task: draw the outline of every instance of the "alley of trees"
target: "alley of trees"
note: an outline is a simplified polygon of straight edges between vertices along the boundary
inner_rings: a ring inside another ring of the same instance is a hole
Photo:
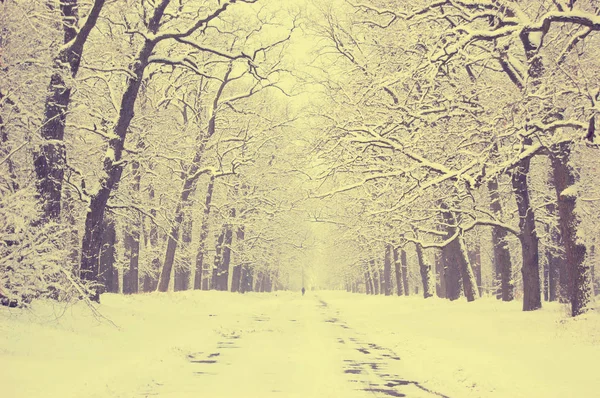
[[[486,294],[505,301],[522,300],[525,312],[541,308],[544,301],[561,300],[575,317],[593,307],[600,212],[600,151],[596,128],[600,97],[600,7],[595,0],[417,0],[311,1],[241,0],[0,0],[0,298],[4,305],[25,305],[35,298],[100,300],[104,292],[129,294],[208,289],[237,292],[309,288],[334,288],[369,294],[435,296],[472,301]]]

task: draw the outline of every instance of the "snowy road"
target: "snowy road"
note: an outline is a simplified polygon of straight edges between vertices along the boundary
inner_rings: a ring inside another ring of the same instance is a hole
[[[365,340],[362,333],[355,331],[340,319],[338,313],[318,298],[307,296],[299,300],[283,300],[276,306],[267,307],[262,314],[249,314],[249,318],[240,320],[244,330],[224,332],[216,343],[199,351],[186,353],[189,365],[181,371],[187,372],[189,377],[180,373],[174,383],[164,382],[140,393],[143,397],[196,397],[201,396],[222,397],[300,397],[308,398],[327,397],[444,397],[445,395],[430,391],[416,381],[403,379],[396,369],[401,359],[396,353]]]
[[[297,292],[233,294],[224,292],[189,292],[166,294],[104,295],[99,310],[119,327],[94,316],[83,302],[65,306],[52,301],[39,301],[27,310],[0,307],[0,384],[3,396],[14,398],[106,398],[163,397],[172,398],[205,397],[226,398],[300,397],[304,398],[353,397],[438,397],[467,398],[596,397],[600,386],[596,363],[600,352],[600,314],[595,312],[585,318],[569,319],[558,304],[532,313],[521,313],[520,303],[504,303],[491,298],[472,303],[405,297],[366,296],[337,292],[309,292],[304,298]]]

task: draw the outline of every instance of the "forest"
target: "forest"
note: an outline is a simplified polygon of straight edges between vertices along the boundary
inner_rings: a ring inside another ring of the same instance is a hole
[[[599,73],[600,7],[594,0],[422,0],[410,2],[386,0],[319,2],[160,0],[1,0],[0,5],[0,282],[3,305],[24,306],[38,298],[99,301],[102,294],[206,290],[241,292],[330,288],[368,294],[436,296],[453,300],[494,296],[503,301],[521,300],[523,311],[537,310],[547,301],[567,302],[573,317],[592,309],[599,279],[595,272],[600,202],[596,116],[600,101]]]
[[[554,398],[597,396],[600,389],[597,360],[600,355],[599,257],[600,189],[600,120],[600,1],[591,0],[0,0],[0,383],[3,394],[14,398],[249,397],[355,398],[374,397]]]

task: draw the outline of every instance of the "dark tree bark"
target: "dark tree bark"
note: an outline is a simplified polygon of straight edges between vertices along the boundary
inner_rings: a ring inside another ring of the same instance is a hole
[[[261,271],[257,271],[255,275],[255,277],[253,281],[253,291],[257,292],[261,292],[261,285],[262,277],[262,273]]]
[[[475,274],[475,278],[477,285],[477,289],[480,297],[483,294],[482,279],[481,261],[480,246],[476,244],[473,249],[469,251],[469,257],[468,255],[469,260],[472,265],[473,271]]]
[[[232,283],[231,292],[237,292],[241,290],[242,278],[242,264],[240,263],[233,267],[232,276]],[[239,243],[243,242],[245,235],[245,231],[244,226],[239,226],[236,233],[236,238]]]
[[[369,262],[372,278],[371,277],[373,284],[373,291],[375,295],[379,295],[380,293],[380,280],[379,275],[376,269],[376,265],[374,260],[370,260]]]
[[[385,284],[384,273],[382,267],[380,266],[378,261],[376,261],[376,265],[379,278],[378,277],[379,285],[379,294],[384,295],[385,293]]]
[[[273,289],[273,283],[271,273],[267,271],[267,272],[264,273],[265,282],[264,280],[264,292],[270,293]]]
[[[130,231],[125,233],[124,240],[125,255],[128,261],[128,267],[124,269],[123,278],[123,294],[133,294],[138,293],[139,275],[139,252],[140,246],[139,235],[139,231]]]
[[[596,254],[595,245],[591,245],[589,250],[589,254],[588,258],[591,264],[590,266],[591,268],[591,279],[592,283],[591,296],[595,298],[596,292],[600,291],[598,288],[598,284],[597,284],[595,275],[596,271],[595,269],[597,262]]]
[[[522,160],[514,170],[512,176],[512,185],[515,193],[519,217],[520,240],[522,249],[523,263],[522,271],[524,296],[523,297],[523,311],[530,311],[539,309],[542,305],[541,300],[539,268],[539,256],[538,247],[539,243],[535,227],[535,220],[533,210],[530,204],[529,190],[527,178],[530,167],[530,157]]]
[[[447,289],[449,285],[452,287],[449,293],[451,293],[451,300],[457,299],[460,295],[460,280],[462,280],[462,289],[468,301],[474,301],[478,295],[476,289],[477,285],[471,265],[468,258],[468,253],[461,233],[457,233],[457,222],[456,217],[452,211],[450,211],[445,203],[441,203],[441,208],[444,209],[442,216],[447,229],[446,240],[453,239],[443,248],[446,265],[451,265],[445,267],[448,272]]]
[[[393,260],[393,249],[391,244],[387,244],[385,248],[384,267],[384,292],[386,296],[392,295],[391,267],[391,264]]]
[[[253,291],[253,270],[250,265],[251,264],[244,264],[242,267],[242,282],[240,288],[240,292],[242,293],[249,292]]]
[[[163,265],[160,276],[157,290],[161,292],[167,292],[171,277],[171,273],[174,264],[177,242],[179,239],[179,230],[184,217],[183,210],[180,202],[176,211],[176,216],[172,227],[170,233],[167,238],[167,246]]]
[[[65,166],[66,151],[63,141],[67,115],[70,102],[71,89],[67,85],[63,74],[68,73],[73,77],[77,76],[84,47],[88,37],[95,25],[106,0],[96,0],[93,5],[84,25],[78,30],[77,25],[79,20],[78,7],[78,0],[61,0],[60,5],[64,35],[63,40],[64,47],[55,58],[55,71],[52,75],[45,104],[44,116],[40,130],[44,142],[34,156],[34,163],[37,180],[36,185],[43,209],[43,216],[42,221],[58,220],[60,216],[62,188]],[[64,65],[68,66],[68,71],[64,69]]]
[[[548,265],[548,300],[552,302],[558,300],[559,296],[559,288],[560,272],[563,260],[551,250],[547,250],[546,253]]]
[[[217,276],[215,290],[228,291],[228,283],[231,253],[231,247],[233,239],[233,229],[231,224],[227,224],[224,226],[222,254],[220,261],[217,265]],[[271,289],[271,279],[270,274],[266,273],[269,289]],[[231,209],[232,213],[232,217],[235,213],[235,209]]]
[[[194,289],[200,289],[202,281],[204,269],[204,256],[209,229],[209,225],[211,206],[215,180],[215,175],[212,173],[208,184],[204,207],[202,222],[201,227],[198,250],[196,258],[196,265],[194,283]]]
[[[456,243],[457,237],[453,240],[442,249],[442,261],[444,273],[443,277],[445,281],[446,291],[447,298],[452,301],[459,299],[462,292],[460,258],[459,248]],[[456,228],[453,227],[456,223],[453,216],[450,211],[443,210],[442,214],[443,222],[447,225],[446,232],[444,239],[447,240],[451,239],[456,233]],[[443,202],[440,206],[444,209],[448,208]]]
[[[493,262],[496,274],[496,283],[499,287],[495,296],[504,301],[512,301],[514,298],[514,284],[512,276],[513,270],[512,262],[507,240],[507,231],[499,227],[492,227]],[[490,208],[496,217],[501,219],[502,215],[502,207],[498,190],[498,180],[494,178],[488,182],[488,190],[490,197]]]
[[[400,262],[399,255],[399,249],[394,247],[393,252],[394,269],[395,273],[397,295],[400,296],[404,295],[404,288],[403,277],[402,266]]]
[[[7,130],[1,115],[0,116],[0,156],[6,160],[5,162],[7,166],[8,176],[7,186],[13,191],[11,192],[16,192],[19,188],[19,184],[17,183],[17,179],[15,166],[13,161],[10,157],[11,149],[9,145],[9,139]],[[0,94],[0,107],[4,98],[3,98],[2,94]],[[2,49],[0,45],[0,52]]]
[[[512,178],[512,183],[516,198],[519,217],[520,237],[523,259],[522,273],[523,281],[523,311],[537,310],[542,307],[541,296],[541,285],[539,273],[539,240],[536,232],[534,211],[530,204],[528,180],[531,158],[527,157],[521,161],[513,171]],[[528,74],[530,78],[531,92],[534,93],[540,85],[544,69],[542,57],[538,55],[538,48],[530,39],[529,34],[523,31],[520,36],[525,52],[528,63]],[[522,144],[532,145],[532,138],[526,137]],[[544,26],[544,33],[546,33],[549,26]]]
[[[99,278],[98,282],[103,286],[100,288],[100,292],[119,293],[119,281],[118,272],[115,267],[115,257],[116,231],[114,221],[108,218],[104,223],[104,227],[102,233],[102,239],[101,252],[99,258]]]
[[[153,255],[151,260],[150,269],[145,274],[143,280],[143,292],[151,292],[156,290],[158,285],[158,277],[160,270],[160,260],[158,255],[154,255],[159,244],[159,235],[157,226],[153,219],[151,222],[148,235],[148,241],[150,250]],[[153,202],[155,195],[154,188],[150,186],[149,193],[149,199]],[[152,208],[150,211],[150,215],[154,218],[156,217],[157,213],[156,209]]]
[[[548,271],[548,300],[553,301],[558,300],[562,303],[570,303],[569,284],[567,265],[564,254],[553,248],[547,248],[546,255]],[[560,230],[560,226],[553,228],[547,225],[546,231],[551,238],[552,246],[564,248],[564,244]],[[546,211],[549,216],[558,218],[557,203],[550,203],[546,205]],[[548,182],[551,187],[556,187],[553,167],[549,176]]]
[[[577,234],[581,221],[575,210],[577,194],[574,190],[574,185],[576,181],[575,171],[569,165],[572,143],[566,142],[556,146],[551,157],[555,187],[557,196],[557,204],[559,219],[559,226],[565,249],[565,256],[569,289],[568,293],[571,301],[571,310],[572,316],[577,316],[589,311],[588,305],[591,299],[592,290],[591,271],[590,266],[585,262],[586,246],[578,242]]]
[[[184,219],[181,225],[182,231],[181,241],[182,249],[180,259],[180,263],[178,267],[175,267],[174,282],[174,291],[184,291],[189,289],[191,274],[191,260],[189,253],[192,237],[192,219],[189,207],[184,213]]]
[[[433,296],[431,276],[432,276],[431,265],[427,264],[424,259],[423,252],[421,245],[417,243],[416,245],[415,243],[417,255],[423,288],[423,294],[424,298],[428,298]]]
[[[400,255],[402,267],[402,273],[403,283],[404,293],[407,297],[410,293],[409,286],[409,277],[408,264],[406,251],[402,248]]]
[[[141,222],[136,214],[136,220],[126,227],[124,240],[125,248],[125,255],[129,263],[129,267],[125,269],[123,279],[123,294],[135,294],[139,292],[139,265],[140,243],[140,236]],[[132,171],[133,181],[131,185],[131,189],[134,194],[139,194],[141,178],[140,166],[139,162],[135,161],[132,164]]]
[[[447,298],[446,293],[446,289],[444,271],[444,264],[443,257],[441,249],[440,251],[436,252],[435,259],[436,273],[437,277],[436,292],[437,296],[441,298]]]
[[[451,243],[457,245],[456,252],[461,274],[461,278],[463,283],[463,290],[468,302],[474,301],[478,296],[477,284],[473,270],[468,258],[468,252],[464,242],[464,239],[459,235],[455,242]]]
[[[448,245],[442,249],[443,276],[446,289],[446,298],[452,301],[459,299],[461,296],[462,292],[460,267],[456,258],[456,245]]]
[[[561,303],[569,303],[569,282],[567,278],[567,269],[566,262],[561,253],[555,248],[564,247],[560,233],[560,227],[553,228],[547,224],[546,232],[549,237],[553,247],[546,248],[546,261],[548,269],[548,301],[553,301],[560,300]],[[558,216],[555,202],[546,205],[546,211],[550,217]],[[549,181],[550,185],[555,187],[554,178],[551,173]]]
[[[211,285],[210,290],[217,289],[218,277],[218,273],[220,268],[222,253],[223,245],[225,237],[225,229],[222,229],[221,233],[220,233],[216,243],[214,261],[212,270],[211,281]],[[260,273],[258,277],[257,282],[262,282],[262,273]]]
[[[373,293],[372,290],[370,276],[368,270],[365,270],[364,274],[365,282],[365,292],[367,295],[371,295]]]
[[[549,263],[547,262],[543,264],[543,269],[542,273],[543,275],[542,284],[543,300],[545,301],[549,301],[549,277],[550,279],[549,272]]]

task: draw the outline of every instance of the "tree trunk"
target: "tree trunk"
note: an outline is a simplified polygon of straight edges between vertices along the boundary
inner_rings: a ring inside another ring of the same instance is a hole
[[[385,286],[384,271],[377,261],[376,260],[376,265],[378,270],[379,280],[379,287],[380,285],[379,291],[381,295],[384,295],[385,293],[386,288]]]
[[[249,264],[244,264],[242,267],[242,280],[240,292],[242,293],[249,292],[253,291],[253,271]]]
[[[174,291],[184,291],[189,289],[191,274],[191,262],[190,251],[192,232],[192,219],[190,209],[188,207],[184,213],[184,219],[182,223],[182,234],[181,239],[182,247],[180,259],[181,258],[179,266],[175,267],[174,284]],[[189,205],[189,203],[185,204]]]
[[[538,239],[535,227],[535,223],[534,212],[530,205],[529,189],[527,178],[530,167],[530,157],[522,160],[512,173],[512,185],[515,193],[519,217],[520,238],[523,260],[522,274],[523,278],[523,311],[530,311],[539,309],[542,305],[541,300],[539,268]]]
[[[364,273],[365,292],[365,294],[369,295],[371,294],[370,283],[369,278],[368,271],[365,270]]]
[[[437,278],[436,291],[438,298],[447,298],[446,293],[445,279],[444,272],[444,265],[443,256],[441,250],[435,253],[435,262]]]
[[[158,287],[159,292],[167,292],[174,263],[179,237],[180,229],[183,225],[184,221],[187,217],[185,213],[189,213],[189,198],[195,187],[195,183],[198,177],[196,174],[198,167],[196,160],[192,165],[184,181],[183,187],[176,210],[173,224],[168,239],[167,248],[165,254],[165,258],[161,272]],[[180,268],[176,270],[177,276],[177,290],[183,290],[189,285],[189,277],[191,272],[189,268],[192,264],[189,264],[188,269],[184,270]],[[191,231],[190,235],[186,235],[186,239],[191,239]],[[188,279],[188,283],[183,281]],[[184,235],[188,232],[184,231]]]
[[[241,280],[242,274],[241,270],[243,264],[239,263],[233,267],[232,276],[232,283],[231,292],[237,292],[241,290],[242,278]],[[238,243],[238,247],[244,239],[245,235],[245,231],[244,226],[239,226],[236,233],[236,238]]]
[[[139,230],[132,230],[134,231],[125,232],[124,241],[124,246],[129,265],[124,271],[123,276],[123,294],[133,294],[138,293],[139,269],[139,251],[140,247],[139,234]]]
[[[391,264],[393,260],[393,249],[391,244],[387,244],[385,248],[384,267],[384,291],[386,296],[390,296],[392,293],[391,268]]]
[[[369,294],[373,295],[374,293],[374,286],[372,278],[372,273],[371,271],[369,262],[366,262],[365,265],[365,272],[368,284],[368,286]]]
[[[462,293],[461,274],[461,255],[459,246],[457,242],[457,236],[453,240],[442,249],[442,259],[447,298],[452,301],[459,299]],[[445,240],[451,239],[456,232],[456,221],[452,213],[448,209],[447,205],[441,202],[440,207],[445,210],[442,212],[443,222],[448,226],[446,230]]]
[[[479,296],[483,296],[482,274],[481,263],[480,246],[476,245],[473,250],[469,251],[469,257],[468,255],[469,260],[472,265],[475,276],[476,283]]]
[[[215,175],[211,174],[207,189],[204,206],[198,250],[196,258],[196,265],[194,283],[194,289],[199,290],[201,286],[203,274],[204,260],[204,256],[207,237],[208,237],[211,206],[215,180]]]
[[[400,255],[401,262],[402,266],[402,274],[403,282],[404,294],[408,297],[410,293],[409,286],[409,277],[408,266],[406,250],[402,249]]]
[[[468,302],[474,301],[478,296],[477,284],[473,270],[468,258],[468,253],[463,238],[459,235],[456,240],[452,244],[457,246],[455,250],[457,255],[456,258],[459,264],[461,274],[461,278],[463,282],[463,290]]]
[[[557,145],[551,158],[554,180],[557,196],[557,203],[559,219],[559,226],[565,249],[565,256],[569,289],[568,293],[571,301],[571,310],[572,316],[577,316],[589,311],[588,305],[591,299],[592,286],[590,265],[585,263],[586,247],[578,241],[577,235],[581,221],[579,216],[575,212],[577,193],[574,187],[576,180],[575,172],[569,165],[572,143],[567,142]]]
[[[507,231],[499,227],[492,227],[493,261],[496,274],[496,283],[499,287],[495,296],[504,301],[512,301],[514,298],[514,284],[512,276],[513,270],[512,262],[507,240]],[[489,181],[487,186],[490,197],[490,209],[497,218],[501,219],[503,215],[502,206],[498,189],[498,180],[494,178]]]
[[[216,290],[224,291],[228,291],[228,283],[229,273],[231,254],[231,248],[233,237],[233,232],[231,224],[224,225],[224,235],[222,253],[221,261],[219,262],[217,272],[217,279]],[[269,282],[269,290],[271,281],[270,274],[266,274]]]
[[[124,241],[126,253],[125,252],[126,257],[129,261],[129,267],[125,269],[123,280],[123,294],[136,294],[139,290],[139,265],[140,243],[140,233],[141,223],[137,214],[136,216],[136,220],[126,227]],[[132,181],[131,189],[134,195],[139,195],[141,178],[140,167],[139,162],[136,161],[132,162],[132,167],[133,183]]]
[[[217,289],[218,273],[220,268],[223,244],[225,237],[225,229],[223,228],[217,240],[215,250],[215,254],[214,261],[212,269],[211,282],[211,289]],[[262,280],[262,273],[260,273],[256,283],[260,283]]]
[[[150,268],[144,276],[143,289],[144,292],[152,292],[156,290],[158,285],[158,278],[161,267],[160,260],[157,254],[156,255],[159,243],[159,239],[158,228],[153,219],[151,220],[148,237],[149,245],[146,246],[146,250],[152,253]],[[150,186],[149,193],[149,199],[153,202],[155,195],[154,188]],[[156,217],[157,213],[156,209],[152,208],[150,211],[150,215],[154,218]]]
[[[114,220],[108,219],[104,222],[104,227],[102,233],[102,239],[101,252],[99,258],[99,283],[103,286],[100,288],[100,292],[119,293],[119,284],[118,273],[114,266],[115,262],[116,228],[115,230]]]
[[[431,277],[432,277],[431,265],[426,264],[424,260],[422,248],[420,244],[415,244],[421,277],[423,288],[423,294],[424,298],[428,298],[433,296],[433,290]]]
[[[546,248],[546,254],[548,273],[548,297],[549,301],[554,301],[558,299],[562,303],[570,303],[569,286],[567,263],[564,258],[563,254],[556,249],[552,248]],[[560,226],[553,228],[547,225],[546,231],[551,240],[553,246],[557,248],[564,247],[564,245],[560,230]],[[546,205],[546,211],[549,216],[558,218],[556,203],[550,203]],[[549,176],[548,182],[551,186],[556,188],[554,173],[554,167]]]
[[[265,276],[263,271],[259,271],[257,275],[256,281],[256,285],[255,290],[257,292],[264,293],[265,291]]]
[[[268,293],[272,292],[273,288],[273,282],[272,278],[271,273],[267,271],[267,272],[264,273],[265,281],[265,287],[264,291]]]
[[[548,266],[548,300],[552,302],[558,300],[559,296],[559,288],[560,272],[563,260],[551,250],[546,251]]]
[[[442,249],[442,259],[444,274],[443,276],[446,289],[446,297],[452,301],[459,299],[462,293],[460,268],[455,251],[456,249],[456,245],[448,245]]]
[[[159,279],[158,288],[157,290],[161,292],[167,292],[171,278],[171,273],[173,268],[178,238],[179,240],[179,230],[184,216],[182,206],[182,201],[180,201],[176,210],[176,216],[172,227],[170,233],[167,238],[167,246],[163,265]]]
[[[370,260],[369,262],[370,266],[373,284],[373,290],[375,295],[379,295],[380,293],[380,281],[379,274],[376,269],[376,265],[374,260]]]
[[[402,266],[400,262],[398,248],[393,248],[393,257],[395,274],[397,295],[400,296],[404,295],[404,288],[402,270]]]
[[[460,297],[461,288],[460,283],[462,279],[462,289],[468,301],[474,301],[477,296],[477,283],[470,263],[468,257],[468,253],[464,243],[464,240],[461,234],[457,234],[457,222],[455,214],[451,211],[445,203],[440,203],[443,210],[442,215],[444,222],[447,227],[447,233],[445,239],[448,240],[454,237],[443,249],[445,259],[446,271],[448,272],[447,287],[447,291],[449,285],[451,286],[449,299],[454,300]]]

